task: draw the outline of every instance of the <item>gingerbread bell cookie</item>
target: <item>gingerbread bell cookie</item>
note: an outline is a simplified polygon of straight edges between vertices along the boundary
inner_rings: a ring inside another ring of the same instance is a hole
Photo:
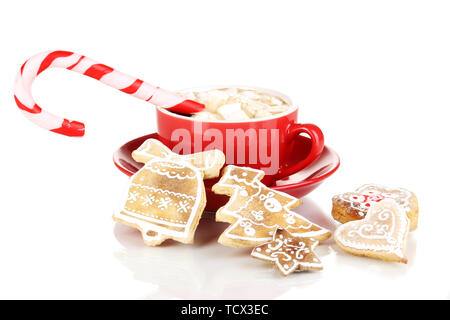
[[[279,228],[285,229],[293,235],[324,240],[331,236],[329,231],[309,221],[290,209],[299,206],[302,202],[298,199],[284,193],[270,189],[260,182],[264,175],[263,171],[245,167],[230,165],[223,170],[222,178],[212,187],[212,191],[217,194],[222,194],[230,196],[228,203],[217,211],[216,221],[226,222],[232,224],[221,235],[218,242],[224,245],[236,247],[253,247],[271,240],[275,232]]]
[[[322,270],[322,264],[319,258],[314,251],[315,248],[319,242],[313,238],[295,237],[287,231],[282,229],[277,229],[273,236],[272,241],[257,247],[253,249],[251,255],[256,258],[275,264],[281,274],[285,276],[296,271]]]
[[[355,220],[363,219],[366,215],[369,209],[377,203],[385,199],[393,199],[406,213],[410,221],[410,231],[417,229],[418,221],[418,200],[414,193],[402,188],[390,188],[373,184],[368,184],[360,187],[353,192],[348,192],[336,195],[332,199],[333,206],[332,211],[333,218],[339,222],[344,223]]]
[[[393,199],[386,199],[371,206],[367,212],[364,219],[353,221],[343,224],[336,229],[334,236],[336,243],[345,251],[355,255],[363,256],[380,259],[388,261],[407,263],[407,259],[405,254],[406,240],[409,230],[409,220],[405,213],[403,208]]]
[[[145,243],[152,246],[158,245],[167,239],[172,239],[184,243],[192,243],[195,231],[206,203],[206,197],[203,179],[217,177],[225,161],[225,156],[220,150],[214,150],[188,155],[179,155],[174,153],[157,140],[148,139],[138,149],[133,152],[133,157],[136,161],[146,163],[143,167],[131,177],[127,196],[121,209],[112,216],[114,220],[136,228],[140,230]]]

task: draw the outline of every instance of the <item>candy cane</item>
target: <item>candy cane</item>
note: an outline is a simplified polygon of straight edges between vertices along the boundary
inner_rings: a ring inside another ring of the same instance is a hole
[[[138,98],[175,112],[184,113],[193,113],[204,109],[204,105],[191,100],[186,99],[176,94],[151,85],[143,81],[120,72],[86,57],[72,52],[64,51],[51,51],[43,53],[37,54],[24,63],[18,73],[15,84],[14,97],[17,105],[23,112],[26,117],[34,123],[43,128],[57,133],[69,136],[84,136],[85,127],[83,123],[76,121],[72,121],[52,114],[42,109],[35,102],[31,94],[31,88],[35,77],[45,70],[51,67],[65,68],[77,72],[95,79],[105,84]]]

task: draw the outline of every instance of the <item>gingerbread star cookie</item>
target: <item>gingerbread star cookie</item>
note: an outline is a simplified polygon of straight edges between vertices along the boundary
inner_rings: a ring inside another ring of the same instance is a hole
[[[337,244],[345,251],[355,255],[363,256],[380,259],[388,261],[407,263],[407,259],[405,254],[406,240],[409,230],[409,220],[405,213],[403,208],[393,199],[386,199],[377,203],[370,207],[364,219],[348,222],[338,227],[335,232],[334,237]]]
[[[401,208],[405,211],[410,221],[410,231],[417,229],[418,221],[418,200],[414,193],[402,188],[393,188],[372,184],[368,184],[360,187],[353,192],[349,192],[336,195],[332,199],[333,206],[332,211],[333,218],[339,222],[344,223],[350,221],[363,219],[366,215],[369,209],[375,204],[385,199],[392,199],[398,203]]]
[[[275,264],[282,275],[285,276],[295,271],[322,270],[322,264],[320,260],[313,250],[317,246],[318,241],[312,238],[298,237],[294,237],[287,231],[282,229],[278,229],[273,236],[272,241],[254,248],[251,254],[255,258],[267,261]]]
[[[275,231],[279,228],[285,229],[295,236],[300,236],[314,238],[318,240],[325,240],[331,236],[329,231],[309,221],[305,218],[289,209],[299,206],[302,202],[298,199],[282,192],[276,191],[267,187],[260,181],[264,175],[263,171],[245,167],[230,165],[224,169],[221,179],[212,187],[212,191],[217,194],[224,194],[230,196],[230,200],[216,212],[216,221],[227,222],[231,224],[221,235],[218,242],[224,245],[236,247],[253,247],[271,240]]]
[[[203,178],[217,177],[225,161],[225,156],[220,150],[214,150],[188,155],[179,155],[174,153],[157,140],[149,139],[142,144],[133,154],[133,158],[137,161],[145,163],[143,167],[131,177],[126,199],[120,210],[113,215],[114,220],[139,229],[146,244],[152,246],[158,245],[169,238],[184,243],[192,243],[195,231],[206,203],[206,196]]]

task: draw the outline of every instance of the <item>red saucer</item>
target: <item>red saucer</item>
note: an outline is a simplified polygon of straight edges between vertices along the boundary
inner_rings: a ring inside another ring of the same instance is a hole
[[[340,164],[340,160],[338,154],[330,148],[325,146],[321,155],[318,159],[307,167],[288,177],[277,181],[271,186],[272,189],[282,191],[298,198],[303,197],[315,189],[327,178],[337,170]],[[130,177],[144,165],[135,161],[131,156],[132,151],[136,149],[148,138],[158,139],[158,134],[154,133],[130,141],[121,146],[113,155],[113,160],[118,169]],[[209,179],[205,181],[207,197],[207,205],[205,210],[209,212],[214,212],[228,201],[228,196],[218,195],[211,192],[211,187],[218,179]],[[298,152],[292,152],[291,164],[302,160],[307,156],[309,148],[304,145],[310,145],[310,139],[300,135],[296,138],[294,150],[298,150]]]

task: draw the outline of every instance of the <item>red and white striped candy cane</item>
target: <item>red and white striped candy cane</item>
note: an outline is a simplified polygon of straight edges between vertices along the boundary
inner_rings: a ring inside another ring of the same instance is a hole
[[[194,113],[204,109],[204,105],[194,101],[186,99],[174,93],[149,84],[143,81],[120,72],[86,57],[72,52],[64,51],[51,51],[35,55],[24,63],[21,68],[16,79],[14,95],[17,106],[23,111],[24,115],[34,123],[43,128],[57,133],[69,136],[84,136],[85,127],[83,123],[62,118],[45,111],[35,103],[31,93],[32,84],[36,76],[46,69],[55,67],[68,69],[96,79],[105,84],[143,100],[175,112],[184,113]]]

